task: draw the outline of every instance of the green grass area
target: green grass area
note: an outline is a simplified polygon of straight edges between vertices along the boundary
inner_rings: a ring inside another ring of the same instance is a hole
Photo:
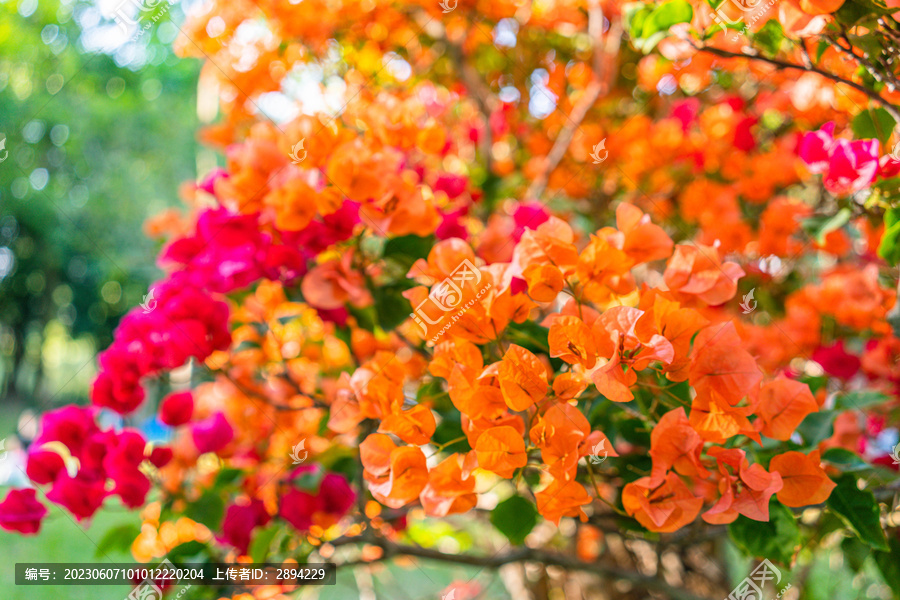
[[[14,566],[16,562],[84,563],[89,562],[135,562],[128,552],[110,550],[107,555],[98,557],[96,545],[110,528],[129,523],[139,523],[138,513],[119,509],[115,512],[101,510],[89,525],[81,526],[57,506],[49,504],[49,513],[38,536],[25,536],[0,530],[0,555],[9,558],[0,568],[0,595],[5,600],[122,600],[129,594],[129,586],[15,586]],[[0,494],[5,497],[5,489]]]

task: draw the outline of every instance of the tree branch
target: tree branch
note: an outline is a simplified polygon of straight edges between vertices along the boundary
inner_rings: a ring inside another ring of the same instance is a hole
[[[763,56],[758,54],[749,54],[737,53],[708,46],[698,46],[692,41],[688,41],[696,50],[712,54],[724,58],[740,58],[764,62],[783,69],[790,69],[816,73],[832,81],[846,85],[861,92],[874,101],[880,104],[896,121],[900,123],[900,110],[874,91],[862,85],[846,79],[812,65],[801,65]]]
[[[501,554],[490,556],[477,556],[462,554],[450,554],[413,545],[398,544],[379,536],[370,536],[358,538],[344,538],[331,543],[336,546],[354,543],[369,543],[383,549],[383,555],[376,561],[353,561],[336,565],[340,568],[388,560],[397,556],[410,556],[427,559],[492,569],[497,569],[507,564],[523,562],[534,562],[561,567],[565,569],[587,572],[621,581],[626,581],[643,588],[661,592],[676,600],[703,600],[688,591],[674,587],[657,578],[603,564],[586,562],[558,553],[529,548],[520,548]]]
[[[593,2],[588,11],[588,31],[594,45],[593,60],[593,76],[591,82],[586,86],[580,99],[574,106],[567,123],[560,132],[546,158],[546,162],[542,170],[529,186],[525,194],[527,200],[537,199],[546,188],[551,173],[556,169],[568,150],[575,133],[589,110],[603,93],[609,89],[608,67],[605,63],[607,57],[616,55],[621,41],[621,29],[617,22],[616,31],[610,32],[605,45],[603,38],[603,14],[599,3]]]

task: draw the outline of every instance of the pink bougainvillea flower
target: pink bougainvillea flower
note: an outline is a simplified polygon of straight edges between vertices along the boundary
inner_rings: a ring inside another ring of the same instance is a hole
[[[674,103],[671,112],[671,117],[680,121],[682,126],[683,131],[687,132],[696,120],[699,112],[700,104],[698,98],[688,98],[688,99]]]
[[[459,209],[442,213],[442,220],[435,232],[436,237],[441,240],[453,238],[468,239],[468,232],[461,220],[468,212],[468,206]]]
[[[222,525],[222,535],[218,539],[234,547],[242,554],[246,554],[250,544],[252,531],[255,527],[267,525],[270,520],[270,516],[266,510],[263,502],[258,499],[253,499],[247,504],[232,504],[226,510]]]
[[[71,405],[47,412],[41,418],[41,431],[34,443],[37,446],[50,442],[58,441],[64,444],[74,456],[79,457],[84,443],[92,434],[99,431],[94,419],[96,412],[94,408]]]
[[[828,170],[824,178],[825,188],[832,193],[838,195],[852,194],[868,187],[874,181],[879,169],[879,143],[877,139],[852,141],[844,140],[837,140],[829,154]]]
[[[824,173],[828,169],[830,154],[831,150],[835,143],[833,136],[835,126],[835,122],[828,122],[822,126],[819,130],[805,133],[802,138],[798,149],[798,153],[810,172],[814,174],[819,174]]]
[[[191,430],[193,442],[197,448],[201,453],[216,452],[225,447],[234,438],[234,430],[222,412],[217,412],[211,416],[194,424]]]
[[[170,394],[164,398],[160,404],[159,411],[160,422],[173,427],[182,425],[190,421],[194,409],[193,394],[189,391],[184,391]]]
[[[759,119],[754,116],[747,116],[737,123],[735,129],[733,145],[737,148],[746,152],[753,150],[758,145],[752,131],[752,127],[758,123]]]
[[[859,371],[861,364],[861,360],[856,356],[845,351],[843,340],[838,340],[830,346],[821,346],[814,351],[812,355],[813,360],[818,363],[823,369],[828,374],[845,380],[851,378]]]
[[[54,451],[37,449],[29,452],[27,460],[26,473],[33,482],[44,485],[52,483],[60,472],[64,470],[65,466],[63,458]]]
[[[322,506],[320,497],[298,489],[290,489],[281,499],[279,514],[283,519],[300,531],[306,531],[312,526],[314,513],[320,511]]]
[[[211,195],[215,195],[215,183],[220,179],[226,179],[230,176],[228,172],[221,168],[215,168],[203,180],[198,187]]]
[[[336,516],[343,516],[348,511],[355,501],[356,495],[345,478],[341,475],[336,473],[327,473],[322,480],[320,488],[320,496],[322,503],[322,509],[329,514]]]
[[[174,455],[173,450],[167,447],[154,447],[148,458],[148,460],[154,467],[161,468],[168,464],[172,459]]]
[[[47,508],[36,499],[34,489],[11,489],[2,503],[0,501],[0,527],[8,531],[16,531],[23,534],[34,534],[39,531],[42,520],[47,513]]]
[[[527,229],[535,229],[543,223],[549,220],[550,214],[542,204],[535,202],[528,202],[517,205],[513,213],[513,218],[515,225],[512,238],[518,242]]]
[[[891,178],[900,175],[900,141],[894,148],[893,153],[882,156],[879,162],[879,167],[878,176],[882,178]]]
[[[65,508],[79,520],[91,517],[100,507],[108,494],[105,488],[105,479],[95,479],[81,474],[71,477],[65,473],[61,473],[56,480],[52,488],[46,495],[47,499]]]
[[[434,191],[442,191],[446,193],[449,199],[453,200],[463,194],[467,190],[469,178],[463,175],[458,175],[447,173],[441,173],[437,178],[433,187]]]

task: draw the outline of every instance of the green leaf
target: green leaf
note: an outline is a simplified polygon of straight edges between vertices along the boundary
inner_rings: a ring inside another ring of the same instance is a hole
[[[533,352],[542,353],[549,353],[549,344],[548,340],[549,330],[533,321],[526,321],[520,324],[514,322],[510,323],[506,330],[507,336],[509,340],[528,349]]]
[[[217,473],[214,486],[218,488],[230,485],[234,483],[244,474],[244,470],[228,467],[222,469]]]
[[[887,9],[884,4],[870,0],[846,0],[842,6],[834,13],[837,20],[845,26],[852,26],[862,20],[869,19],[873,21],[876,17],[890,15],[895,9]]]
[[[640,38],[644,23],[649,15],[653,12],[653,7],[647,5],[639,2],[635,2],[623,6],[623,26],[634,40]]]
[[[416,401],[419,403],[426,401],[433,400],[445,394],[443,387],[444,380],[439,378],[435,378],[420,386],[416,394]]]
[[[206,545],[195,540],[177,545],[167,553],[166,558],[174,563],[177,561],[189,558],[194,557],[208,549]]]
[[[642,24],[641,34],[641,38],[646,39],[659,32],[667,32],[670,27],[679,23],[690,22],[693,16],[693,10],[691,4],[685,0],[670,0],[655,8]]]
[[[521,545],[527,536],[538,522],[538,514],[534,504],[521,496],[515,495],[501,502],[491,511],[490,520],[495,527],[508,538],[512,545]]]
[[[855,453],[844,448],[834,447],[826,450],[822,455],[822,459],[835,465],[843,471],[858,471],[871,469],[871,466]]]
[[[858,573],[863,566],[866,558],[872,553],[871,548],[856,537],[845,537],[841,544],[841,549],[850,567],[853,571]]]
[[[844,474],[837,480],[837,484],[826,502],[827,506],[842,519],[845,523],[860,539],[868,544],[874,549],[888,551],[888,547],[884,532],[880,523],[880,510],[874,496],[871,491],[858,489],[856,475]]]
[[[896,265],[900,260],[900,208],[895,207],[888,209],[885,213],[884,218],[885,230],[877,252],[879,256],[888,262],[892,265]]]
[[[253,559],[253,563],[263,563],[268,556],[269,549],[272,541],[277,534],[283,530],[283,526],[279,524],[273,524],[261,530],[257,531],[253,537],[252,541],[248,550],[250,555]]]
[[[802,228],[810,235],[814,237],[817,243],[824,244],[826,236],[831,232],[839,229],[849,222],[852,212],[847,208],[843,208],[833,215],[818,215],[804,219],[801,223]]]
[[[221,497],[215,491],[207,491],[200,496],[197,500],[189,503],[185,512],[185,516],[204,525],[213,530],[218,530],[224,514],[225,505]]]
[[[233,352],[241,352],[247,350],[256,349],[260,349],[261,345],[257,342],[250,340],[242,340],[233,350]]]
[[[882,147],[887,143],[896,124],[894,119],[883,107],[866,109],[855,116],[851,124],[851,128],[856,138],[874,138],[878,139]]]
[[[136,524],[125,524],[113,528],[106,532],[97,545],[94,556],[99,558],[110,552],[128,552],[133,542],[141,532],[140,526]]]
[[[835,411],[828,410],[809,414],[801,423],[798,427],[797,430],[807,445],[816,445],[833,434],[833,422],[835,418]]]
[[[877,551],[873,553],[875,561],[886,583],[892,590],[895,598],[900,598],[900,540],[892,536],[889,541],[889,551]]]
[[[769,19],[753,36],[753,41],[770,55],[775,56],[778,52],[781,44],[785,37],[781,23],[774,19]]]
[[[799,528],[791,511],[773,497],[769,505],[770,520],[766,522],[755,521],[740,515],[728,528],[729,534],[734,543],[745,553],[751,556],[773,560],[783,564],[790,564],[793,554],[801,542]]]
[[[406,320],[412,312],[412,308],[408,300],[402,296],[402,292],[409,288],[408,284],[404,283],[377,287],[372,290],[378,324],[384,331],[389,331],[395,328]]]
[[[428,255],[435,242],[434,236],[422,237],[414,235],[408,235],[389,239],[385,244],[382,257],[386,260],[391,260],[403,266],[407,272],[418,258],[427,258]]]
[[[835,401],[835,410],[861,409],[875,405],[879,405],[887,402],[890,398],[881,392],[870,390],[860,390],[839,395]]]

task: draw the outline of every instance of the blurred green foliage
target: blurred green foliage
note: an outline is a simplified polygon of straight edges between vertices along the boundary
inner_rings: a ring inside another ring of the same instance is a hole
[[[118,28],[93,2],[69,0],[23,0],[0,3],[0,140],[6,140],[0,163],[0,394],[4,401],[40,405],[55,397],[54,403],[84,398],[93,372],[94,354],[108,344],[118,320],[131,307],[139,303],[157,272],[154,267],[158,246],[142,234],[142,221],[167,206],[176,205],[179,183],[195,178],[196,84],[200,64],[192,60],[180,60],[171,53],[171,41],[178,29],[167,19],[178,19],[179,5],[137,40],[109,45]]]

